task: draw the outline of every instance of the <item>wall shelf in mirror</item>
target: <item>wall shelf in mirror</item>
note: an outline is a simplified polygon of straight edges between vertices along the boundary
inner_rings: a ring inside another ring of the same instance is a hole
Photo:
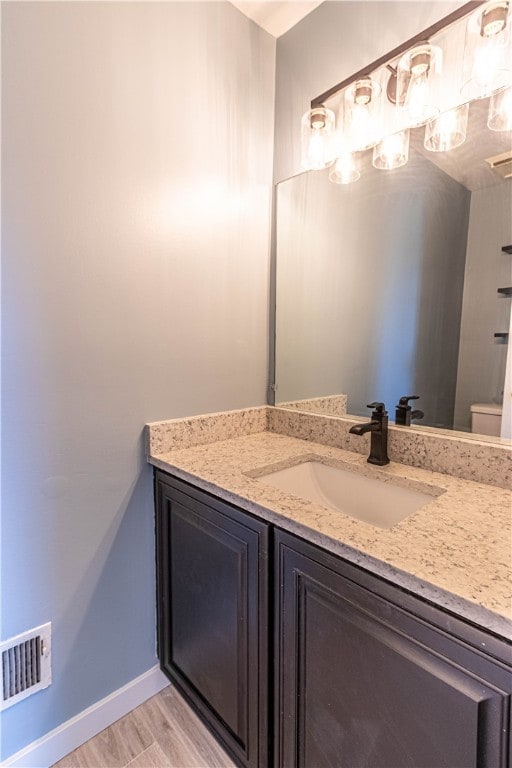
[[[501,250],[506,253],[511,254],[512,254],[512,245],[505,245],[507,246],[503,246]]]
[[[497,293],[503,296],[512,296],[512,287],[502,287],[504,288],[499,288],[497,289]]]
[[[509,336],[509,332],[501,332],[497,333],[494,333],[494,337],[497,342],[500,343],[504,343],[502,344],[508,343]]]

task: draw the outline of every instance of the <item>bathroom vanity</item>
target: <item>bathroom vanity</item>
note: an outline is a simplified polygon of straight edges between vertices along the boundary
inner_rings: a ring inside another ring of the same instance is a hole
[[[512,677],[512,648],[510,644],[510,493],[504,489],[393,462],[381,471],[380,483],[432,489],[425,505],[391,528],[378,527],[270,485],[268,479],[274,472],[310,459],[365,476],[372,471],[361,454],[269,430],[271,409],[251,409],[230,418],[229,414],[149,425],[148,458],[155,467],[158,582],[158,637],[161,666],[241,766],[347,766],[455,768],[509,766]]]

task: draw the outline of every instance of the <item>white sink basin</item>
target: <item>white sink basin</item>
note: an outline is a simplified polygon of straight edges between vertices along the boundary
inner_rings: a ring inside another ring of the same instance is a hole
[[[335,467],[313,460],[308,460],[287,468],[260,475],[259,479],[263,482],[302,498],[346,514],[357,519],[382,528],[390,528],[432,501],[434,497],[440,495],[444,490],[420,483],[414,482],[414,487],[405,487],[393,480],[389,481],[373,478],[354,470]],[[423,485],[426,491],[420,490]]]

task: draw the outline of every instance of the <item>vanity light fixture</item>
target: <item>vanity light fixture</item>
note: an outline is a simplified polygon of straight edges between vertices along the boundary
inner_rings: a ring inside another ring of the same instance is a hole
[[[487,126],[494,131],[512,131],[512,85],[491,96],[489,108]]]
[[[445,112],[429,122],[426,127],[424,145],[427,150],[437,152],[445,152],[453,149],[461,145],[466,140],[468,118],[469,104],[466,103],[454,109]]]
[[[406,130],[384,137],[381,142],[374,147],[372,163],[376,169],[391,170],[401,167],[408,161],[409,151],[409,130]]]
[[[484,98],[489,96],[497,90],[506,86],[510,78],[512,65],[512,51],[510,47],[511,38],[510,31],[512,5],[510,0],[499,0],[486,3],[469,17],[466,29],[466,36],[464,52],[464,81],[461,91],[463,96],[471,99]]]
[[[305,113],[302,119],[301,141],[302,147],[302,167],[306,170],[321,170],[331,165],[334,159],[332,155],[332,138],[334,130],[335,118],[334,112],[321,105]]]
[[[439,97],[440,78],[442,69],[442,52],[440,47],[424,43],[407,52],[399,59],[397,70],[397,91],[396,98],[397,108],[407,110],[408,121],[411,126],[418,126],[423,124],[439,113],[438,103]]]
[[[386,170],[398,168],[407,162],[409,150],[409,130],[425,124],[424,146],[430,151],[446,152],[462,144],[466,137],[469,103],[477,98],[490,97],[488,127],[495,131],[512,130],[512,83],[511,16],[512,0],[472,0],[423,31],[312,100],[310,110],[302,117],[302,164],[305,169],[322,169],[332,165],[329,177],[334,183],[346,184],[359,179],[359,153],[373,149],[373,167]],[[329,105],[338,110],[338,121]],[[464,44],[464,58],[457,54]],[[442,72],[444,57],[446,65]]]

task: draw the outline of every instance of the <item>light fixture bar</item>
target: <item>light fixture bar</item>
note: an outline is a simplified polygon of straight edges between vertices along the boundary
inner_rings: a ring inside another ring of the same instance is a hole
[[[339,83],[320,95],[314,98],[311,102],[311,109],[321,106],[329,99],[357,80],[368,77],[379,68],[389,63],[414,46],[424,42],[439,32],[468,14],[480,6],[485,4],[486,0],[472,0],[446,16],[437,22],[384,55],[354,74]]]

